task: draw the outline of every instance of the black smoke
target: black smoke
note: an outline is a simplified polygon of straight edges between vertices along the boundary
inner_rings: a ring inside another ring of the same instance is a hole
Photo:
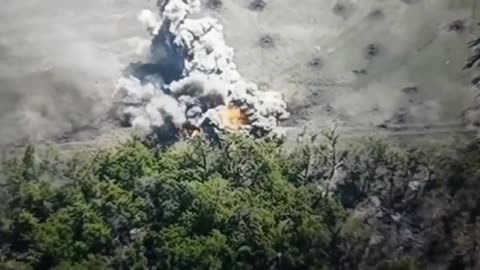
[[[132,75],[140,80],[143,84],[151,83],[161,88],[165,84],[169,84],[174,81],[178,80],[182,77],[182,73],[184,69],[184,61],[185,57],[180,47],[174,43],[174,35],[167,30],[169,26],[167,22],[161,28],[158,34],[153,37],[150,46],[150,56],[148,62],[135,62],[130,64],[126,69],[124,73]]]

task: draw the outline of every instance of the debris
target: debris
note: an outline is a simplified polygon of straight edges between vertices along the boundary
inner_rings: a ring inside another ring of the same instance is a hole
[[[310,65],[308,66],[315,67],[321,67],[323,63],[321,59],[317,57],[316,57],[312,59],[311,59],[308,64]]]
[[[462,32],[466,29],[465,22],[462,20],[456,20],[452,22],[448,25],[448,31]]]
[[[344,19],[347,19],[353,12],[353,8],[352,4],[345,1],[339,1],[333,6],[332,11],[334,14]]]
[[[326,105],[325,107],[325,111],[329,113],[334,111],[334,108],[330,105]]]
[[[380,52],[379,45],[374,43],[372,43],[368,45],[366,49],[366,58],[369,59],[373,58],[374,57],[378,56],[379,52]]]
[[[266,34],[260,37],[260,46],[263,48],[270,48],[274,47],[274,41],[271,35],[267,34]]]
[[[264,10],[266,6],[266,2],[263,0],[253,0],[249,5],[249,9],[253,11],[262,11]]]
[[[418,87],[416,86],[409,86],[411,87],[406,87],[402,88],[402,91],[407,94],[411,94],[419,92],[418,91]]]
[[[222,0],[208,0],[206,3],[206,7],[210,9],[217,10],[221,9],[223,5],[223,4]]]
[[[343,4],[338,3],[336,4],[335,4],[332,10],[333,13],[339,16],[344,16],[346,13],[346,9],[347,9],[345,5]]]
[[[353,73],[359,75],[366,75],[367,73],[366,69],[362,68],[363,69],[358,69],[352,70]]]

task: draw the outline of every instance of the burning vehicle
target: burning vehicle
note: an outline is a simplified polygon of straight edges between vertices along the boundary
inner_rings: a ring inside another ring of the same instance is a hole
[[[200,0],[169,0],[162,6],[160,19],[151,11],[145,10],[138,16],[152,36],[149,58],[150,62],[137,65],[132,72],[119,79],[116,92],[120,95],[121,110],[120,117],[132,127],[151,130],[164,126],[171,126],[184,135],[195,136],[202,133],[206,126],[213,128],[214,132],[239,132],[256,136],[263,136],[273,131],[280,121],[289,117],[286,103],[278,92],[259,90],[256,84],[247,81],[240,75],[234,62],[234,49],[226,45],[222,26],[212,17],[190,18],[190,15],[200,11]]]

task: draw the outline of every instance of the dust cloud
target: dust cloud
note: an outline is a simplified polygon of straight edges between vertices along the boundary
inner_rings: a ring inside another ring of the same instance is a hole
[[[105,126],[104,119],[110,103],[114,83],[120,76],[122,70],[134,55],[140,41],[147,38],[142,28],[137,22],[137,11],[152,5],[147,2],[130,0],[87,0],[83,1],[65,0],[25,1],[3,0],[0,12],[0,145],[57,139],[64,134],[77,133],[83,130],[88,134]]]

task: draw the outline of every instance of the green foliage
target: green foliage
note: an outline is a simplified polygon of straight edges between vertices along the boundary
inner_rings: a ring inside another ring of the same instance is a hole
[[[340,150],[337,137],[332,131],[322,136],[322,141],[312,138],[289,151],[273,142],[255,141],[239,136],[228,137],[219,145],[213,145],[199,138],[163,149],[153,148],[135,139],[117,149],[99,152],[92,156],[76,156],[68,159],[57,156],[40,156],[30,146],[22,158],[7,160],[2,169],[3,188],[8,196],[1,218],[0,236],[3,241],[0,252],[1,269],[375,269],[416,269],[414,257],[400,261],[385,257],[372,264],[368,258],[376,254],[369,244],[377,228],[365,225],[363,220],[354,215],[356,207],[372,196],[378,197],[384,210],[397,211],[417,205],[408,191],[410,183],[421,175],[426,176],[427,188],[454,192],[455,206],[448,214],[454,217],[462,207],[472,209],[471,215],[480,215],[475,212],[477,183],[470,180],[480,165],[477,144],[458,152],[469,161],[462,163],[450,156],[431,163],[431,157],[420,151],[401,149],[381,141],[369,141]],[[335,174],[341,164],[346,173],[343,181],[336,183]],[[457,235],[448,243],[456,243],[469,236],[469,232]],[[473,226],[469,220],[454,219],[459,226]],[[463,179],[460,187],[453,185],[453,178]],[[440,164],[446,171],[439,171],[435,164]]]

